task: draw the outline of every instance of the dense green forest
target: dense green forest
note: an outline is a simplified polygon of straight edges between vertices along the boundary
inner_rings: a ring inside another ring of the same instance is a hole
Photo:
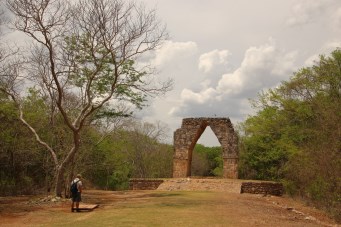
[[[250,179],[274,180],[283,182],[287,193],[304,197],[318,206],[325,208],[341,221],[341,84],[341,50],[337,49],[328,56],[323,56],[311,67],[306,67],[298,70],[290,80],[282,82],[280,86],[261,93],[257,99],[253,100],[253,105],[257,111],[255,115],[248,118],[241,124],[240,165],[240,177]]]
[[[132,118],[122,118],[116,120],[111,127],[101,124],[87,126],[82,135],[81,151],[65,174],[64,188],[67,189],[68,183],[76,173],[83,173],[87,187],[115,190],[127,189],[129,178],[172,177],[172,161],[173,153],[172,146],[161,142],[167,127],[159,123],[144,123]],[[17,113],[11,101],[2,96],[0,100],[0,118],[2,123],[0,127],[0,195],[12,195],[39,192],[45,192],[53,189],[53,177],[54,166],[49,153],[37,142],[30,132],[17,118]],[[43,103],[29,95],[27,99],[28,108],[25,112],[32,125],[37,129],[37,133],[44,135],[44,139],[54,146],[63,148],[67,143],[65,126],[61,123],[52,127],[45,114]]]

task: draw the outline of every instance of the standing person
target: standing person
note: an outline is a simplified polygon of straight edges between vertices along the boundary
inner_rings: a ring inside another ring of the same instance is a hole
[[[79,208],[79,203],[81,200],[82,187],[82,183],[81,178],[82,178],[81,174],[77,174],[76,178],[71,182],[70,190],[71,192],[72,203],[71,208],[71,212],[74,212],[75,209],[78,213],[80,211]],[[76,203],[76,207],[74,210],[74,203]]]

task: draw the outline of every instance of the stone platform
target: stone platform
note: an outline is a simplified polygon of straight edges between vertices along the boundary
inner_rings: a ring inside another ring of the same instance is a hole
[[[82,211],[91,211],[98,207],[100,205],[96,204],[86,204],[80,203],[79,206],[79,210]]]
[[[168,179],[165,179],[163,183],[156,190],[175,191],[223,191],[235,193],[240,193],[243,180],[233,179],[220,179],[200,178],[172,178]]]

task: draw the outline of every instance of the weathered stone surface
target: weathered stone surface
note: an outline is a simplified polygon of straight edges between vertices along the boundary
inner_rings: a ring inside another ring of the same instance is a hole
[[[231,122],[229,118],[184,118],[181,127],[174,132],[174,147],[175,151],[173,161],[173,177],[175,178],[191,176],[191,172],[192,152],[198,140],[206,128],[208,125],[217,137],[222,147],[222,154],[224,162],[223,171],[223,176],[226,178],[238,179],[238,173],[237,169],[238,165],[238,137],[234,130]]]
[[[279,196],[283,195],[283,186],[281,183],[273,182],[243,182],[241,186],[241,193],[261,194],[265,194]]]
[[[164,182],[163,180],[153,179],[130,179],[129,182],[129,190],[154,190],[158,188],[160,184]]]
[[[170,179],[165,179],[163,183],[156,190],[167,191],[222,191],[232,193],[240,193],[241,188],[242,180],[230,179],[222,178],[218,179],[214,178],[209,179],[207,178],[168,178]]]

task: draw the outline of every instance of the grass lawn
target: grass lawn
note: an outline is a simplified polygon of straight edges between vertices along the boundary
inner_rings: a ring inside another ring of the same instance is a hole
[[[23,202],[8,203],[9,199],[2,206],[0,203],[0,226],[60,226],[64,227],[71,226],[144,226],[148,227],[157,226],[175,227],[190,226],[194,226],[198,227],[205,226],[267,226],[321,226],[321,222],[304,219],[309,214],[301,215],[297,214],[288,209],[282,208],[288,204],[281,206],[277,204],[293,202],[287,198],[273,197],[263,197],[258,195],[205,191],[129,191],[119,192],[90,190],[83,193],[83,202],[90,204],[99,204],[99,207],[92,211],[70,212],[70,202],[66,201],[54,204],[50,204],[30,206]],[[288,205],[304,208],[304,213],[311,210],[297,203]]]
[[[156,192],[156,191],[141,195],[133,195],[129,198],[116,201],[111,203],[108,201],[92,212],[69,213],[61,215],[51,212],[48,214],[51,218],[47,225],[52,226],[141,226],[229,226],[233,226],[234,222],[232,218],[223,215],[221,208],[227,205],[226,201],[221,200],[215,193],[211,192]]]

